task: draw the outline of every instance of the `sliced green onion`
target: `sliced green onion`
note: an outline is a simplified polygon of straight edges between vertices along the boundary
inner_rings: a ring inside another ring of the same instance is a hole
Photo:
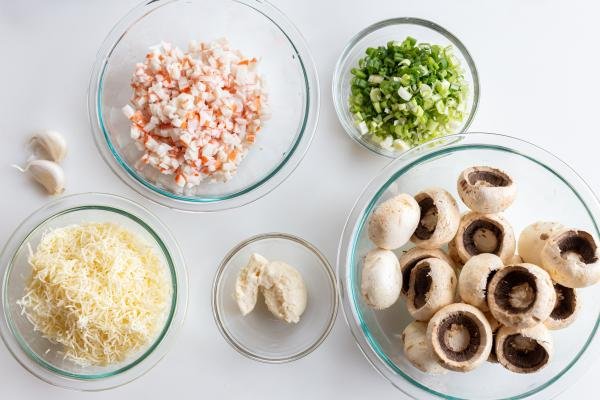
[[[354,116],[355,122],[361,134],[368,135],[372,141],[391,150],[402,151],[436,137],[452,133],[466,117],[468,107],[467,102],[469,89],[458,58],[454,55],[452,46],[445,47],[426,43],[417,43],[416,39],[408,37],[403,41],[389,41],[386,46],[368,48],[356,67],[351,69],[351,93],[349,99],[350,110]]]

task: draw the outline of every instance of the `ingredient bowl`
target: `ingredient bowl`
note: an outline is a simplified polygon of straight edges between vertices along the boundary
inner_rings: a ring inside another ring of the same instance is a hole
[[[410,150],[386,167],[364,190],[351,212],[342,235],[338,256],[338,274],[343,310],[350,329],[361,350],[374,367],[395,386],[410,396],[420,399],[448,398],[485,400],[490,399],[551,398],[571,384],[599,356],[600,342],[596,336],[600,317],[600,291],[594,287],[577,289],[583,303],[578,318],[568,328],[552,332],[555,353],[550,363],[543,370],[530,374],[518,374],[510,372],[498,364],[485,363],[470,373],[451,372],[436,376],[426,374],[414,368],[404,355],[401,334],[411,320],[403,299],[384,311],[374,311],[365,304],[360,292],[362,259],[373,246],[367,235],[366,223],[375,207],[383,201],[399,193],[415,194],[426,187],[443,187],[457,199],[456,182],[461,170],[474,165],[486,165],[504,169],[518,184],[517,198],[504,215],[512,224],[516,235],[528,224],[536,221],[557,220],[567,225],[583,229],[599,237],[598,222],[600,215],[600,206],[596,197],[583,180],[567,165],[551,154],[531,144],[515,138],[494,134],[472,133],[448,136]],[[397,256],[411,246],[406,246],[397,251]]]
[[[319,91],[316,70],[307,46],[300,33],[283,13],[267,2],[255,0],[173,0],[147,1],[136,7],[121,19],[111,31],[100,48],[91,78],[88,95],[89,115],[95,141],[102,156],[116,174],[131,187],[148,198],[166,206],[187,211],[212,211],[240,206],[258,199],[282,183],[299,164],[311,142],[317,122],[319,106]],[[131,80],[136,64],[143,61],[151,46],[166,42],[187,50],[189,41],[212,42],[225,37],[233,49],[239,49],[245,56],[258,58],[257,70],[267,85],[270,118],[265,121],[247,155],[238,167],[237,173],[228,181],[211,183],[208,179],[193,188],[179,188],[175,182],[174,176],[161,174],[155,167],[135,167],[143,153],[130,135],[130,122],[121,110],[132,98]]]
[[[212,301],[213,313],[217,326],[228,343],[241,354],[255,360],[271,363],[282,363],[296,360],[309,354],[323,342],[332,328],[337,314],[338,302],[334,273],[326,259],[314,246],[298,237],[281,233],[268,233],[252,237],[235,246],[225,257],[218,269],[213,285]],[[239,272],[248,262],[252,253],[257,253],[272,261],[282,261],[296,268],[304,280],[307,292],[307,306],[298,323],[287,323],[278,319],[269,312],[260,293],[255,310],[243,317],[234,298],[236,280]]]
[[[147,210],[129,200],[109,194],[88,193],[63,197],[37,210],[20,225],[9,239],[0,256],[2,279],[2,316],[0,320],[0,333],[9,350],[20,364],[37,377],[53,385],[80,390],[101,390],[123,385],[147,372],[166,354],[184,320],[187,303],[187,279],[183,257],[175,240],[163,224]],[[171,295],[165,315],[159,318],[163,325],[154,336],[149,338],[147,345],[120,362],[107,365],[81,365],[64,356],[63,346],[44,338],[23,313],[18,301],[25,295],[25,290],[32,273],[32,268],[28,261],[31,251],[35,251],[43,235],[57,228],[92,222],[97,223],[114,223],[134,234],[154,251],[167,272],[170,282]]]
[[[332,82],[332,91],[335,109],[341,124],[349,136],[360,144],[378,154],[392,158],[397,157],[405,150],[404,145],[400,148],[387,148],[376,142],[367,134],[363,134],[355,122],[355,118],[350,109],[349,100],[351,93],[352,70],[358,66],[359,60],[365,57],[365,51],[369,48],[384,46],[389,42],[403,42],[408,36],[416,39],[417,43],[427,43],[443,47],[452,46],[454,56],[460,65],[463,71],[464,78],[468,86],[468,94],[466,100],[466,114],[461,122],[453,127],[453,133],[461,133],[466,132],[475,115],[479,99],[479,83],[478,74],[474,62],[466,48],[454,35],[435,23],[422,19],[406,17],[380,21],[362,30],[353,37],[343,50],[336,65]]]

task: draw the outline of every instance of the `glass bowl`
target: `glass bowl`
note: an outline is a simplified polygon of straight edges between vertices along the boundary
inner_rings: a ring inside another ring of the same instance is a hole
[[[252,0],[160,0],[145,2],[136,7],[121,19],[108,35],[100,49],[93,69],[88,92],[88,110],[94,138],[101,155],[117,175],[128,185],[149,199],[172,208],[189,211],[211,211],[241,206],[262,197],[283,182],[299,164],[312,140],[317,122],[319,106],[319,90],[316,70],[306,43],[299,32],[283,13],[266,1]],[[130,101],[132,93],[129,83],[136,63],[142,61],[150,46],[166,41],[185,49],[190,41],[212,41],[223,37],[228,38],[232,47],[259,59],[258,71],[266,79],[271,116],[257,136],[257,140],[239,167],[237,174],[226,183],[202,183],[190,192],[181,192],[174,183],[173,176],[162,175],[153,168],[136,169],[135,165],[142,153],[130,137],[129,121],[120,109]]]
[[[376,312],[365,306],[360,291],[361,258],[372,246],[365,230],[365,224],[374,208],[382,201],[399,192],[414,194],[428,186],[440,186],[450,191],[457,199],[456,182],[460,171],[469,166],[478,165],[491,165],[507,170],[515,179],[519,187],[516,202],[504,213],[518,234],[526,225],[539,220],[557,220],[567,225],[584,229],[599,237],[600,203],[587,184],[567,165],[551,154],[534,145],[512,137],[479,133],[446,136],[432,143],[412,149],[384,168],[378,176],[370,182],[359,198],[350,214],[342,235],[338,255],[338,276],[343,309],[347,323],[362,352],[375,368],[395,386],[410,396],[420,399],[515,399],[528,398],[545,399],[552,398],[575,380],[600,354],[600,340],[595,336],[600,320],[600,292],[597,286],[578,290],[583,305],[576,321],[566,329],[551,332],[554,338],[554,358],[546,368],[534,374],[514,374],[496,364],[486,363],[474,371],[464,374],[453,372],[439,376],[426,375],[415,368],[404,358],[400,335],[411,319],[402,300],[384,311]]]
[[[378,154],[392,158],[398,157],[403,152],[389,150],[372,141],[367,135],[362,135],[354,122],[354,118],[349,109],[348,101],[351,91],[351,69],[357,66],[359,59],[364,57],[366,48],[381,46],[392,40],[401,41],[410,35],[418,41],[445,46],[452,45],[456,50],[455,55],[459,61],[464,71],[465,78],[469,85],[468,114],[463,122],[451,133],[461,133],[466,132],[474,117],[477,109],[479,98],[479,84],[478,73],[474,62],[469,52],[459,39],[442,27],[431,21],[409,17],[402,17],[385,20],[372,24],[355,35],[346,46],[339,57],[335,69],[332,82],[332,92],[335,109],[339,120],[348,135],[361,145]]]
[[[241,354],[255,360],[270,363],[282,363],[297,360],[309,354],[323,342],[333,327],[338,307],[338,300],[334,273],[325,257],[313,245],[298,237],[281,233],[267,233],[252,237],[235,246],[223,259],[214,279],[212,295],[212,308],[216,324],[226,341]],[[295,267],[301,274],[305,282],[308,294],[307,306],[298,323],[289,324],[274,317],[268,310],[260,294],[254,311],[243,317],[234,298],[235,284],[238,273],[247,263],[251,254],[256,252],[271,260],[283,261]]]
[[[9,239],[0,256],[0,270],[2,274],[2,316],[0,320],[0,333],[6,345],[17,361],[32,374],[53,385],[78,390],[102,390],[122,385],[137,378],[149,370],[165,355],[184,319],[188,297],[187,279],[183,257],[175,240],[165,226],[147,210],[129,200],[109,194],[89,193],[63,197],[48,204],[33,213],[20,225]],[[64,358],[60,353],[62,347],[49,341],[33,330],[33,326],[16,303],[23,295],[32,270],[28,262],[29,246],[35,249],[43,234],[51,229],[82,222],[115,222],[135,233],[156,249],[159,256],[170,273],[173,294],[170,307],[162,329],[147,347],[123,362],[106,366],[82,366]]]

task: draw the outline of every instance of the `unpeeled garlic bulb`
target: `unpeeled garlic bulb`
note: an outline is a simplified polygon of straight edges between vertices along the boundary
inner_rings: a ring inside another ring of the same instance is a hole
[[[16,165],[13,166],[22,172],[31,174],[32,177],[46,189],[48,193],[54,195],[62,193],[65,187],[65,178],[63,169],[55,162],[47,160],[31,160],[24,169]]]
[[[65,138],[58,132],[53,130],[42,130],[32,135],[29,144],[36,150],[41,149],[49,158],[52,161],[59,163],[63,160],[67,152],[67,146]]]

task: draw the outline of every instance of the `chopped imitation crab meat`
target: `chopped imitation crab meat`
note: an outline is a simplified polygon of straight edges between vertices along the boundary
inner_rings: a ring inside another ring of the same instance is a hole
[[[256,72],[257,59],[244,57],[238,50],[232,50],[225,38],[209,43],[190,42],[187,53],[167,43],[151,47],[143,62],[136,64],[131,83],[133,94],[130,104],[123,107],[123,113],[131,121],[130,136],[140,144],[144,152],[139,161],[140,168],[148,165],[157,169],[163,174],[172,175],[177,186],[191,188],[208,178],[211,182],[229,180],[236,172],[238,166],[254,142],[264,120],[267,116],[267,97],[261,77]]]

